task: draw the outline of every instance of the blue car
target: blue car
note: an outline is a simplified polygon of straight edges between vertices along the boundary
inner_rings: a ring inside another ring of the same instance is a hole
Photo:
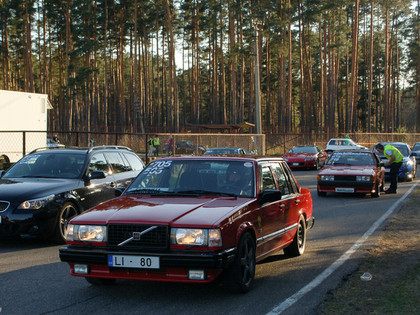
[[[381,142],[384,146],[384,147],[388,144],[390,144],[398,149],[402,153],[404,157],[402,162],[403,162],[398,175],[398,180],[403,180],[412,181],[416,176],[417,167],[416,158],[416,153],[411,151],[410,147],[407,143],[399,142]],[[390,167],[386,165],[385,170],[385,180],[390,180]],[[377,152],[382,160],[387,160],[384,155]]]

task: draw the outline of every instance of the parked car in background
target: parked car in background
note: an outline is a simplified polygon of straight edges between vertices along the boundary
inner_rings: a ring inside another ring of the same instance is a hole
[[[399,142],[381,142],[385,148],[386,144],[390,144],[398,149],[402,153],[404,157],[402,162],[402,166],[400,167],[398,176],[398,180],[403,180],[412,181],[416,176],[417,166],[416,157],[416,153],[411,151],[410,147],[407,143]],[[390,179],[390,166],[385,166],[385,179],[388,180]],[[383,154],[380,154],[374,149],[379,155],[382,160],[388,160]]]
[[[7,238],[19,236],[40,236],[64,243],[68,220],[99,203],[115,197],[115,188],[128,186],[144,167],[144,163],[133,151],[126,147],[112,146],[102,146],[104,147],[80,148],[70,148],[58,147],[38,149],[23,157],[6,172],[0,171],[0,238]]]
[[[420,163],[420,142],[416,142],[418,143],[415,143],[412,149],[412,152],[417,154],[415,155],[417,156],[415,156],[417,164]]]
[[[204,155],[248,155],[248,154],[244,148],[238,147],[218,147],[216,148],[211,148],[207,149],[204,153]]]
[[[340,150],[333,152],[323,169],[318,173],[317,182],[317,192],[319,196],[325,196],[329,193],[344,193],[371,194],[372,197],[379,197],[384,188],[384,177],[385,171],[384,164],[376,153],[372,151],[364,149],[360,150]]]
[[[295,146],[282,156],[283,158],[291,168],[311,168],[318,169],[324,165],[328,157],[327,153],[318,147],[314,145],[308,145],[304,146]]]
[[[359,145],[352,140],[351,139],[343,138],[338,138],[334,139],[330,139],[327,145],[325,150],[329,156],[331,153],[337,150],[341,150],[362,149],[366,149],[366,147]]]
[[[168,143],[164,145],[163,150],[163,151],[166,155],[181,154],[193,155],[195,154],[199,155],[203,154],[206,150],[203,146],[199,145],[198,145],[196,149],[196,145],[193,142],[185,140],[179,140],[181,141],[176,141],[175,146],[175,152],[172,152],[170,147]]]
[[[307,230],[313,226],[312,199],[309,189],[300,187],[286,163],[280,158],[268,158],[213,156],[186,156],[160,159],[150,162],[120,197],[101,204],[73,219],[68,226],[67,246],[60,248],[60,259],[70,264],[70,274],[84,278],[91,284],[107,284],[122,279],[206,283],[211,282],[222,276],[226,286],[234,291],[245,292],[251,288],[256,270],[256,262],[281,249],[289,256],[301,256],[305,251]]]

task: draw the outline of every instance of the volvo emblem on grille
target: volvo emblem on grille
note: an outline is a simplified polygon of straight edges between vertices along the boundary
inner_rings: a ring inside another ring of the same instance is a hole
[[[118,246],[122,246],[134,240],[138,241],[139,240],[141,239],[141,236],[157,228],[157,226],[152,226],[141,232],[133,232],[132,236],[124,241],[118,244]]]

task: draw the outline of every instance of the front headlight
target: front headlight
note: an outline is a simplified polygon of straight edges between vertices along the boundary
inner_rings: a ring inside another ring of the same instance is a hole
[[[76,225],[70,224],[67,226],[66,239],[68,241],[78,241],[99,242],[106,242],[107,240],[106,226],[96,225]]]
[[[320,178],[320,180],[329,181],[334,181],[334,176],[332,175],[321,175]]]
[[[371,176],[356,176],[356,181],[370,181],[372,180]]]
[[[178,245],[202,246],[217,247],[223,246],[222,245],[221,233],[219,229],[206,229],[184,228],[171,228],[171,244]]]
[[[39,199],[28,200],[21,203],[18,207],[18,209],[31,210],[37,210],[43,207],[48,203],[54,199],[55,195],[50,195],[46,197],[37,198]]]

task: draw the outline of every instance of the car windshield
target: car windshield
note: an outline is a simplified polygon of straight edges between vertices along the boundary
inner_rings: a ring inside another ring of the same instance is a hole
[[[404,155],[402,156],[408,157],[410,155],[408,147],[406,145],[398,144],[391,144],[395,147]]]
[[[416,143],[413,148],[413,150],[418,151],[420,151],[420,143]]]
[[[177,195],[177,196],[206,195],[235,196],[248,197],[254,197],[254,167],[253,163],[247,161],[207,160],[168,160],[152,161],[148,165],[139,175],[127,189],[124,194]]]
[[[315,147],[311,146],[304,146],[300,147],[294,147],[288,152],[291,153],[317,153],[317,149]]]
[[[70,178],[79,178],[81,174],[85,161],[86,155],[81,154],[63,153],[52,152],[50,153],[46,153],[38,154],[36,153],[25,156],[12,167],[8,171],[2,178]]]
[[[376,164],[372,155],[372,153],[368,152],[334,152],[331,156],[326,164],[329,165],[374,165]]]

